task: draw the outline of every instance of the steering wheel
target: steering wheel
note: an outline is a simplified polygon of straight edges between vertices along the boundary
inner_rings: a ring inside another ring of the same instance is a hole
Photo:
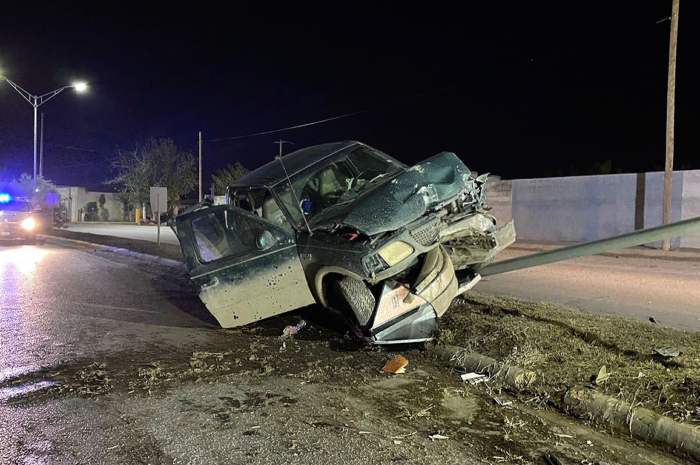
[[[367,173],[369,171],[365,170],[364,171],[358,172],[358,174],[352,179],[350,184],[349,189],[354,189],[357,185],[358,181],[360,180],[361,176]]]

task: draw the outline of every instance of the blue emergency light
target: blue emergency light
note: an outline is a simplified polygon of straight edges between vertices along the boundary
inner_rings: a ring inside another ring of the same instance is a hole
[[[8,203],[12,200],[12,196],[8,193],[0,193],[0,203]]]

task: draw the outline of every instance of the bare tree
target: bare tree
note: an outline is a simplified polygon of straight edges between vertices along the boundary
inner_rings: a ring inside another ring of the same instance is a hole
[[[139,204],[148,204],[151,186],[159,186],[168,188],[168,202],[171,208],[185,195],[193,190],[197,184],[196,160],[191,153],[182,150],[170,139],[155,139],[151,138],[143,145],[128,151],[118,151],[112,163],[112,167],[118,175],[107,182],[113,184],[121,184],[133,202]]]

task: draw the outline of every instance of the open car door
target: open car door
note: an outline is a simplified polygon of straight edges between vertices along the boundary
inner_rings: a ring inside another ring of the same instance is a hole
[[[208,309],[223,327],[227,328],[243,325],[314,303],[298,254],[293,230],[275,225],[256,215],[229,205],[223,205],[200,209],[177,217],[176,230],[186,264],[201,299]]]

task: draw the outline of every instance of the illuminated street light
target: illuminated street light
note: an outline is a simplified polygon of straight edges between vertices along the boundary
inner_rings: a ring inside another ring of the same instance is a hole
[[[87,88],[87,84],[83,82],[77,82],[71,85],[63,87],[39,96],[31,94],[9,79],[7,77],[0,75],[0,79],[4,79],[9,84],[26,100],[34,107],[34,136],[33,140],[34,144],[33,182],[35,191],[37,190],[37,115],[38,107],[46,102],[66,89],[73,88],[80,93],[84,92]]]
[[[84,82],[77,82],[73,83],[73,86],[78,93],[81,93],[87,90],[88,85]]]

